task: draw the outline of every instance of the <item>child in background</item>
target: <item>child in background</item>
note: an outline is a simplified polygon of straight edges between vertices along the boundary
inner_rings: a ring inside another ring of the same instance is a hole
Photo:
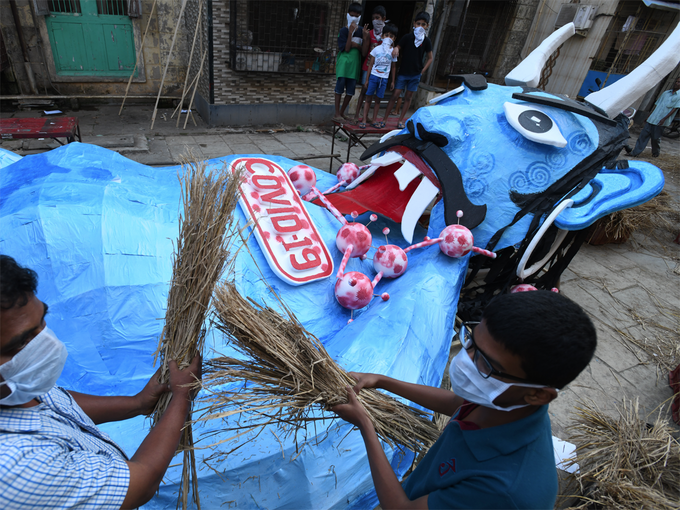
[[[339,53],[336,60],[336,74],[337,80],[335,90],[335,115],[334,120],[341,121],[346,118],[344,114],[348,104],[355,92],[356,83],[360,75],[361,57],[361,49],[363,45],[363,31],[358,25],[362,10],[361,4],[353,3],[348,7],[347,26],[341,29],[338,36],[338,45]],[[343,92],[347,92],[341,107],[341,99]]]
[[[373,10],[372,19],[372,24],[373,28],[369,30],[369,26],[367,23],[363,29],[363,42],[362,53],[366,56],[377,46],[382,43],[382,35],[386,22],[386,9],[382,6],[378,6]],[[358,122],[362,115],[364,99],[368,85],[368,79],[370,75],[368,68],[369,57],[367,56],[363,64],[361,74],[361,81],[362,87],[358,101],[354,121]]]
[[[426,12],[421,12],[415,17],[414,32],[403,36],[397,46],[397,56],[401,56],[401,63],[396,81],[396,86],[394,86],[394,74],[392,80],[395,90],[387,106],[384,119],[388,118],[402,90],[406,90],[397,128],[404,129],[404,124],[403,120],[410,106],[413,93],[417,91],[422,74],[426,72],[433,61],[432,44],[430,40],[425,34],[430,22],[430,15]],[[423,66],[423,59],[426,54],[427,60]]]
[[[382,43],[374,48],[371,52],[368,58],[369,63],[368,68],[369,76],[365,104],[362,121],[358,126],[364,130],[366,127],[366,121],[372,100],[374,95],[376,96],[373,114],[373,118],[377,119],[380,103],[380,99],[384,98],[384,93],[389,79],[390,73],[394,73],[396,58],[392,56],[393,45],[396,40],[398,30],[396,26],[392,24],[387,24],[383,30],[383,34]],[[376,121],[371,125],[378,129],[385,127],[385,121]],[[392,89],[394,86],[394,82],[392,82]]]

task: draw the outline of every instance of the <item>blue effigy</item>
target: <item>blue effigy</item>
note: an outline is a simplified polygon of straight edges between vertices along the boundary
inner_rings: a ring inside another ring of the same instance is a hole
[[[177,167],[151,168],[96,146],[76,142],[49,152],[6,163],[0,172],[0,250],[39,274],[38,297],[50,305],[49,325],[68,348],[69,356],[58,384],[77,391],[104,395],[135,394],[151,376],[171,279],[173,243],[177,236],[180,195]],[[404,147],[421,159],[444,198],[431,211],[428,231],[416,225],[408,234],[415,242],[438,235],[446,225],[456,221],[455,211],[462,208],[477,245],[508,254],[497,258],[499,278],[485,283],[494,291],[516,282],[519,262],[557,204],[571,202],[550,220],[559,235],[546,237],[543,253],[559,239],[544,264],[551,264],[574,235],[608,213],[647,201],[663,188],[663,173],[651,164],[632,162],[628,166],[615,160],[628,134],[624,116],[612,118],[573,100],[526,87],[478,86],[467,76],[462,92],[416,112],[405,129],[366,151],[366,159]],[[275,307],[268,285],[282,298],[304,327],[320,339],[331,356],[347,371],[378,372],[409,382],[439,386],[446,365],[460,296],[468,270],[480,257],[447,258],[436,245],[410,252],[407,272],[396,280],[383,279],[374,291],[390,293],[391,300],[361,309],[348,325],[348,312],[335,301],[332,278],[297,287],[286,284],[273,273],[253,238],[235,261],[235,283],[241,294]],[[377,502],[360,433],[344,422],[317,421],[292,438],[265,429],[249,444],[246,436],[214,448],[199,449],[233,436],[217,420],[194,427],[200,496],[202,508],[373,508]],[[101,426],[131,456],[145,437],[150,424],[141,418]],[[340,224],[323,208],[309,202],[306,207],[338,265],[342,256],[333,246]],[[388,181],[398,169],[386,166],[356,187],[356,195],[346,188],[333,195],[345,207],[371,211],[359,188],[371,188],[371,179]],[[158,493],[144,508],[175,508],[182,466],[171,466]],[[379,240],[383,227],[391,228],[390,243],[405,247],[411,243],[398,235],[403,216],[390,212],[368,227]],[[384,447],[398,476],[406,473],[413,459],[412,452]],[[234,353],[219,334],[209,333],[205,357]],[[546,127],[545,115],[559,130],[565,144],[556,136],[548,144],[536,139]],[[350,259],[347,269],[373,276],[371,260]],[[524,106],[529,113],[511,121],[505,103]],[[336,183],[334,176],[315,169],[320,190]],[[298,161],[260,154],[288,170]],[[244,155],[234,155],[209,161],[219,167]],[[408,204],[414,189],[399,199]],[[237,208],[242,226],[247,220]],[[213,454],[230,451],[226,457]]]

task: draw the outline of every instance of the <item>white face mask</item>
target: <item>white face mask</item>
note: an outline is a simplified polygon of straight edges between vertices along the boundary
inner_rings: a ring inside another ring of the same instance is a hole
[[[382,42],[382,44],[389,48],[393,45],[393,40],[389,37],[385,37]]]
[[[415,46],[418,47],[421,45],[424,40],[425,36],[425,28],[419,26],[414,28],[415,42]]]
[[[353,22],[358,25],[360,18],[361,17],[356,17],[350,16],[349,12],[346,16],[348,29]]]
[[[372,20],[373,30],[374,28],[374,34],[378,37],[382,34],[384,26],[385,26],[385,22],[381,20]]]
[[[461,350],[451,361],[449,371],[452,389],[454,393],[468,401],[490,408],[502,411],[509,411],[530,405],[525,404],[506,407],[502,407],[492,404],[494,400],[512,386],[543,388],[547,386],[522,383],[507,383],[491,377],[485,379],[480,373],[465,349]]]
[[[6,386],[11,390],[11,394],[4,398],[0,399],[0,404],[12,406],[24,404],[39,396],[46,394],[53,388],[64,367],[67,356],[66,346],[59,340],[51,329],[46,327],[10,360],[0,366],[0,374],[4,380],[0,385]]]

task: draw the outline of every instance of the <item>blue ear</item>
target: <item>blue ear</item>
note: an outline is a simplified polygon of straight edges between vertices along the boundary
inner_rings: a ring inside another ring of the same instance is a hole
[[[628,168],[604,169],[578,193],[572,197],[574,203],[572,207],[566,209],[555,219],[554,223],[558,228],[566,230],[581,230],[591,225],[598,219],[616,211],[636,206],[646,202],[662,191],[664,184],[664,176],[662,171],[652,164],[640,161],[628,161]]]

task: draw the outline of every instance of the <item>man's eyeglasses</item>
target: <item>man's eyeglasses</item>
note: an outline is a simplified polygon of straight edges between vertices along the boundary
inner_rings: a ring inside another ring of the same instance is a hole
[[[484,353],[478,347],[474,339],[473,328],[479,324],[479,322],[464,322],[461,326],[458,335],[459,340],[464,349],[468,351],[474,347],[475,351],[473,358],[473,362],[481,376],[486,379],[493,375],[512,380],[525,383],[532,384],[532,382],[525,379],[521,378],[496,370],[491,364]]]

